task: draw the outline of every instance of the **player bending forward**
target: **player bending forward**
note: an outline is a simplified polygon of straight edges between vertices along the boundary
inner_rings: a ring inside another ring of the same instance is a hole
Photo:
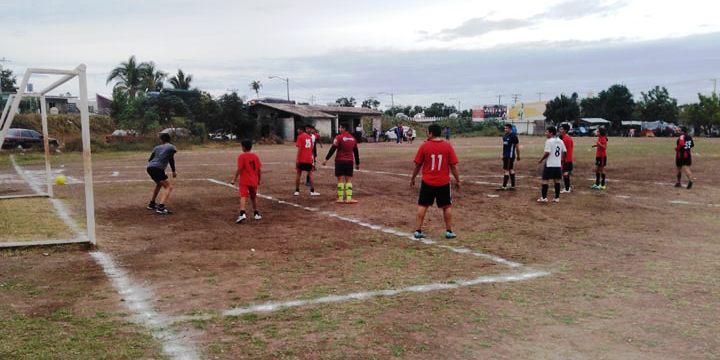
[[[561,193],[569,193],[572,191],[571,184],[571,178],[573,171],[574,166],[573,161],[574,146],[574,142],[572,138],[569,134],[570,127],[569,124],[562,124],[559,130],[560,134],[560,138],[565,145],[566,151],[562,160],[562,171],[564,187],[561,191]]]
[[[553,125],[546,130],[545,134],[547,139],[545,144],[543,156],[538,163],[545,161],[542,176],[542,181],[541,196],[537,201],[540,203],[548,203],[549,180],[553,180],[554,184],[555,192],[554,202],[559,203],[560,199],[560,189],[561,191],[560,181],[562,177],[561,162],[563,155],[566,151],[565,145],[562,140],[556,137],[558,131]]]
[[[300,196],[300,181],[302,172],[306,172],[309,176],[310,188],[310,196],[319,196],[321,193],[315,192],[314,183],[314,178],[313,174],[315,166],[313,152],[314,146],[312,138],[309,133],[308,135],[302,127],[298,131],[298,135],[296,143],[298,150],[296,161],[296,168],[295,189],[294,196]]]
[[[688,133],[687,128],[683,126],[681,129],[681,135],[678,139],[676,145],[676,157],[677,181],[675,187],[681,187],[682,174],[684,171],[688,179],[687,189],[691,189],[693,185],[693,176],[690,168],[692,164],[692,149],[694,146],[694,142],[692,138]]]
[[[595,166],[596,179],[595,183],[591,187],[592,189],[601,190],[606,190],[606,179],[605,168],[607,164],[607,144],[608,146],[607,130],[601,126],[598,130],[598,138],[596,142],[592,147],[596,148],[596,168]]]
[[[262,165],[260,159],[255,153],[251,152],[252,146],[252,140],[246,139],[241,142],[243,153],[238,156],[237,161],[237,168],[231,184],[235,184],[239,176],[240,213],[236,221],[237,224],[241,224],[247,219],[246,210],[246,204],[249,196],[253,207],[255,221],[263,219],[259,212],[256,199],[257,195],[257,191],[261,180],[261,169]]]
[[[353,187],[352,183],[353,171],[353,165],[359,170],[360,161],[358,148],[356,139],[348,132],[345,126],[339,125],[340,134],[333,140],[332,146],[322,164],[324,166],[337,150],[335,157],[335,174],[338,180],[337,191],[338,189],[338,198],[337,203],[353,204],[358,202],[353,199]]]
[[[458,159],[454,150],[450,143],[441,138],[442,129],[438,124],[433,124],[428,127],[428,140],[421,145],[414,160],[415,166],[411,179],[411,187],[415,188],[416,177],[422,168],[422,179],[418,202],[418,207],[414,237],[418,239],[426,237],[422,230],[424,219],[428,208],[437,202],[437,206],[443,210],[443,216],[446,230],[444,235],[448,239],[455,238],[456,234],[452,230],[451,196],[450,181],[450,171],[455,179],[454,185],[457,191],[460,187],[460,175],[457,167]]]
[[[502,157],[504,174],[502,186],[497,189],[500,190],[515,190],[516,181],[514,165],[516,160],[520,161],[519,141],[516,133],[514,132],[511,124],[504,124],[503,147],[503,155]],[[508,187],[508,180],[510,180],[510,187]]]
[[[155,210],[156,214],[167,215],[172,213],[165,205],[168,201],[173,188],[165,172],[168,164],[171,166],[173,179],[177,176],[174,159],[174,155],[177,151],[176,147],[170,143],[170,135],[166,133],[162,133],[158,136],[161,141],[161,145],[156,146],[153,150],[148,162],[147,172],[152,179],[156,184],[153,193],[152,199],[147,207],[150,210]],[[166,190],[160,195],[159,204],[156,201],[160,192],[161,188]]]

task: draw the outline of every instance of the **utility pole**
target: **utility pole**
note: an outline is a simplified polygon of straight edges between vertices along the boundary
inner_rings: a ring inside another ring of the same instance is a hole
[[[542,92],[537,92],[538,97],[538,101],[541,102],[542,102],[542,95],[544,95],[544,93]]]
[[[281,77],[272,75],[274,76],[269,76],[269,79],[276,79],[281,80],[286,82],[287,100],[289,103],[290,101],[290,95],[289,84],[290,80],[288,76],[288,78]]]
[[[311,105],[315,105],[315,101],[316,99],[315,95],[311,95],[309,99],[309,101]]]
[[[712,81],[714,85],[713,88],[714,89],[713,92],[714,95],[717,95],[717,86],[718,78],[717,78],[710,79],[711,83]]]
[[[519,98],[523,95],[515,93],[513,94],[511,94],[511,96],[513,99],[513,104],[514,106],[517,102],[518,98]]]
[[[498,99],[498,105],[501,105],[501,101],[503,96],[504,95],[501,94],[497,95]]]
[[[381,92],[377,94],[385,95],[389,95],[391,98],[391,108],[393,113],[393,117],[395,115],[394,112],[395,112],[394,97],[394,93],[390,92]]]
[[[0,73],[2,72],[4,63],[9,62],[11,61],[9,59],[8,61],[5,57],[1,57],[3,58],[0,58]],[[2,93],[2,76],[0,76],[0,93]]]

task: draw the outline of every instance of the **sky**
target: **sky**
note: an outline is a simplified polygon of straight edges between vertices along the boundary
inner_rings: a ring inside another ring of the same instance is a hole
[[[259,96],[285,98],[285,83],[269,76],[289,77],[292,100],[324,104],[344,96],[360,99],[377,98],[385,108],[391,103],[407,105],[443,102],[464,108],[493,103],[511,104],[515,93],[519,102],[547,100],[559,94],[577,92],[583,97],[594,94],[616,83],[626,84],[637,98],[656,85],[665,86],[681,104],[697,100],[697,94],[713,92],[712,78],[720,78],[720,2],[702,0],[663,2],[652,0],[445,0],[347,1],[343,0],[267,1],[111,0],[0,0],[0,58],[11,60],[3,64],[20,76],[27,67],[73,68],[80,63],[87,64],[89,93],[112,94],[112,85],[105,82],[111,69],[134,54],[139,61],[153,61],[159,68],[171,74],[180,69],[193,75],[193,85],[216,96],[234,90],[250,99],[256,97],[248,84],[255,79],[264,84]],[[37,89],[54,81],[52,77],[34,77],[31,81]],[[58,90],[77,94],[76,84]]]

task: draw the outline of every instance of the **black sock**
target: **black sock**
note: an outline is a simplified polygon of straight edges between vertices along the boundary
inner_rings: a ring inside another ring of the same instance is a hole
[[[257,215],[259,214],[259,211],[258,210],[254,210],[254,214]]]
[[[542,187],[541,193],[541,197],[544,199],[548,198],[547,197],[549,186],[548,184],[543,184]]]
[[[566,192],[570,190],[570,177],[568,176],[563,176],[563,180]]]
[[[422,230],[420,229],[416,229],[416,232],[422,232]]]
[[[555,197],[556,199],[560,197],[560,194],[561,186],[559,182],[557,182],[554,184],[555,190]]]
[[[311,187],[310,190],[311,192],[315,192],[315,191],[314,187]]]
[[[161,209],[165,207],[165,205],[163,204],[158,204],[157,207]]]
[[[242,215],[246,214],[246,211],[245,210],[241,210],[240,213],[240,215]]]
[[[510,173],[511,186],[514,187],[515,187],[516,184],[515,175],[513,172],[511,175]]]
[[[605,186],[606,175],[604,174],[605,173],[601,174],[601,185],[604,186]]]
[[[503,187],[506,187],[509,179],[509,176],[508,175],[504,175],[503,180]]]
[[[299,192],[299,187],[296,187],[295,191],[298,192]]]
[[[677,176],[677,183],[680,183],[682,178],[682,174],[680,173],[678,173]]]
[[[452,232],[452,230],[450,229],[446,229],[447,232]]]
[[[600,173],[598,172],[596,172],[596,180],[595,184],[599,186],[600,184]]]

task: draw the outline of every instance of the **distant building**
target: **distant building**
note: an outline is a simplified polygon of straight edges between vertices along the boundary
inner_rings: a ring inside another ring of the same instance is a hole
[[[49,95],[45,95],[45,100],[48,114],[60,114],[75,113],[79,112],[77,106],[77,97],[72,96],[72,95],[68,93],[55,96]],[[72,99],[72,105],[70,102]]]
[[[472,120],[476,122],[483,121],[491,119],[506,119],[508,110],[506,105],[486,105],[481,107],[477,107],[472,110]]]
[[[99,94],[96,94],[96,101],[95,112],[96,114],[105,115],[110,115],[111,111],[111,107],[112,99]]]

